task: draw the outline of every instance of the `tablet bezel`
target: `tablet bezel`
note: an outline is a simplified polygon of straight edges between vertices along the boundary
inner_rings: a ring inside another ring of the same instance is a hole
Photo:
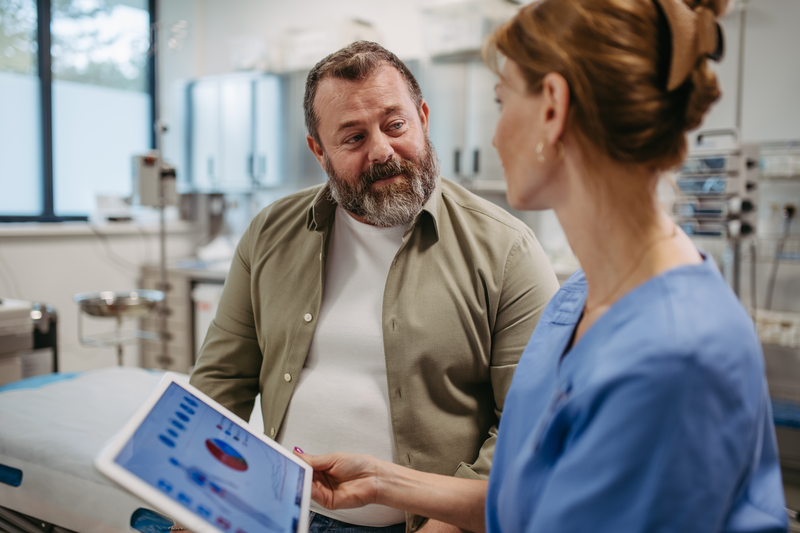
[[[103,474],[124,488],[152,505],[182,526],[196,533],[228,533],[219,529],[115,462],[117,457],[168,388],[173,383],[194,395],[256,439],[260,440],[302,468],[305,473],[297,533],[308,533],[313,468],[309,465],[211,398],[174,374],[168,372],[141,406],[117,434],[113,436],[96,458],[94,462],[96,468]]]

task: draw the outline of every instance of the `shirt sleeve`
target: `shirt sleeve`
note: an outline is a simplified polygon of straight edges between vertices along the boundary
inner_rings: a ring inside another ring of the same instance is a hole
[[[491,426],[487,440],[483,444],[474,464],[461,463],[454,476],[469,479],[488,479],[493,458],[497,438],[499,421],[516,366],[547,304],[559,287],[555,274],[542,248],[531,232],[522,234],[510,251],[506,261],[502,288],[498,304],[492,339],[490,375],[498,424]]]
[[[243,419],[248,420],[252,411],[255,398],[259,392],[259,376],[262,360],[252,308],[250,271],[251,241],[250,235],[254,230],[254,224],[262,217],[257,217],[239,242],[228,274],[215,317],[210,326],[189,382]]]
[[[529,475],[516,496],[520,514],[530,516],[524,529],[531,532],[552,531],[567,532],[705,532],[722,530],[727,511],[748,478],[760,432],[753,429],[766,423],[758,417],[768,411],[764,405],[750,405],[736,380],[700,366],[689,356],[665,356],[604,385],[602,389],[581,393],[587,397],[569,399],[562,410],[557,409],[542,431],[541,437],[515,467],[529,473],[540,472],[549,479],[533,479]],[[541,493],[534,510],[525,503],[537,500],[535,492]],[[549,473],[541,469],[546,462],[555,465]],[[783,531],[777,521],[775,531]]]

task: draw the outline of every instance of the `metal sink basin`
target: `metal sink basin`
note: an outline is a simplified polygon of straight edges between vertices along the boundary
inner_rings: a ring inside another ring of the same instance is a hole
[[[81,310],[88,315],[99,317],[113,317],[120,320],[124,318],[138,318],[148,315],[164,298],[164,293],[161,291],[140,289],[124,291],[106,291],[79,293],[74,296],[74,301],[79,305]]]

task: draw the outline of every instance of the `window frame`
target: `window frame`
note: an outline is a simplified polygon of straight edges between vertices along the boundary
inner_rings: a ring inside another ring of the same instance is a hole
[[[54,208],[53,154],[52,107],[52,86],[51,23],[52,17],[51,0],[37,0],[37,68],[40,85],[40,131],[42,166],[42,189],[41,204],[42,210],[39,215],[4,215],[0,212],[0,223],[27,222],[44,222],[49,223],[71,221],[88,221],[88,215],[56,216]],[[156,58],[151,54],[147,56],[147,92],[151,98],[150,113],[150,148],[156,148],[156,137],[154,125],[154,117],[158,116],[158,104],[155,84]],[[157,19],[157,0],[148,0],[148,10],[150,21],[150,50],[154,49],[152,44],[158,40],[157,27],[154,23]]]

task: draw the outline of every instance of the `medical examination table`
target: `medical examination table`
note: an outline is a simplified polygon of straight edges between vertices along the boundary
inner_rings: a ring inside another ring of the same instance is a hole
[[[119,430],[158,383],[164,373],[136,368],[116,367],[71,374],[53,374],[24,380],[0,387],[0,531],[24,532],[41,531],[74,531],[82,533],[105,533],[132,532],[153,533],[169,531],[174,522],[151,510],[149,505],[119,487],[95,470],[93,460],[109,438]],[[259,402],[252,418],[254,425],[263,431]]]

